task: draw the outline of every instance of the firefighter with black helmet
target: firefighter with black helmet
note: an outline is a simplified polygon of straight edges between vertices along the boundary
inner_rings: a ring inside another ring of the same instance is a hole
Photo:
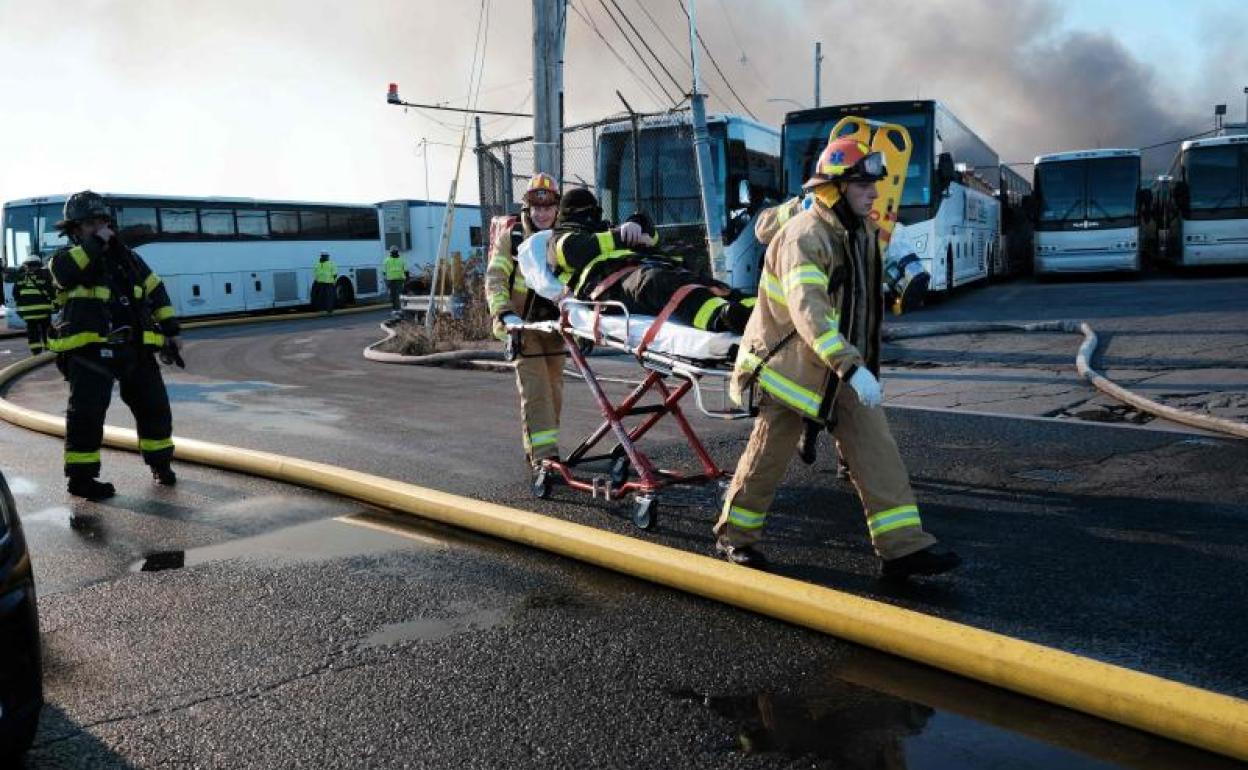
[[[957,567],[961,560],[925,530],[906,470],[883,413],[879,373],[883,303],[879,231],[868,217],[878,193],[876,185],[886,174],[882,155],[854,138],[844,137],[830,140],[805,186],[811,200],[789,204],[791,219],[774,233],[764,260],[758,305],[744,333],[730,389],[735,401],[743,403],[755,385],[761,393],[754,430],[725,497],[722,514],[715,528],[717,553],[730,562],[759,568],[767,562],[757,549],[778,486],[809,423],[832,432],[847,463],[866,514],[866,523],[884,577],[939,574]]]
[[[48,267],[65,307],[49,343],[69,383],[64,462],[69,494],[94,500],[109,498],[116,492],[112,484],[98,481],[103,428],[114,382],[119,384],[121,398],[134,414],[141,454],[157,482],[170,487],[177,482],[171,463],[173,450],[170,402],[155,356],[182,364],[177,339],[180,328],[162,279],[118,237],[109,207],[101,196],[88,190],[70,196],[65,204],[63,219],[56,225],[71,243],[53,254]]]
[[[21,269],[15,278],[12,292],[17,313],[26,325],[28,343],[31,354],[35,356],[46,351],[52,315],[55,309],[55,291],[50,273],[43,265],[39,255],[32,252],[22,265]]]
[[[549,174],[538,173],[531,179],[523,196],[520,217],[509,227],[501,229],[495,237],[485,276],[485,289],[496,336],[506,340],[509,327],[528,321],[555,320],[559,312],[552,304],[528,288],[516,262],[517,249],[525,239],[536,232],[550,229],[555,221],[561,196],[556,182]],[[520,395],[522,438],[527,458],[535,471],[542,460],[557,458],[565,353],[562,341],[557,335],[527,331],[518,333],[516,367],[517,384]]]

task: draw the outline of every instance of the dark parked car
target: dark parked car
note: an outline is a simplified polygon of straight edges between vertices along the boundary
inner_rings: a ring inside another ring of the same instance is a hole
[[[35,589],[30,559],[12,496],[4,476],[0,473],[0,766],[8,767],[28,749],[34,737],[43,701],[39,630]]]

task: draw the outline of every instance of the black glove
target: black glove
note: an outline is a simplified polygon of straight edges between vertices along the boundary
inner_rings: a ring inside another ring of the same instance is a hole
[[[158,354],[160,361],[166,365],[175,365],[179,368],[185,369],[185,362],[181,355],[177,345],[172,338],[168,338],[160,350]]]

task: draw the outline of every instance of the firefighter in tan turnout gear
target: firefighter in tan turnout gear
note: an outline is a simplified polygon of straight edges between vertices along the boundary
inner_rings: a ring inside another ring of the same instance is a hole
[[[761,392],[756,423],[747,448],[738,465],[716,528],[716,551],[728,561],[749,566],[766,566],[757,549],[777,487],[795,453],[808,421],[830,428],[848,465],[865,510],[870,536],[886,577],[939,574],[959,565],[957,555],[937,545],[934,537],[924,530],[905,467],[884,417],[878,372],[883,306],[880,248],[877,227],[866,218],[877,196],[875,183],[885,176],[883,157],[855,139],[839,138],[826,146],[806,187],[814,196],[805,206],[794,201],[767,226],[778,228],[767,250],[757,306],[745,331],[733,376],[732,395],[739,403],[753,384]]]
[[[549,174],[539,173],[532,178],[524,195],[519,221],[496,234],[485,276],[485,290],[496,336],[507,339],[507,327],[527,321],[556,320],[559,312],[554,305],[528,289],[516,262],[517,250],[524,239],[536,232],[551,229],[557,216],[560,194],[555,180]],[[517,385],[519,389],[523,438],[526,456],[535,470],[542,460],[558,458],[559,423],[563,384],[563,370],[566,356],[562,340],[556,335],[525,331],[519,332],[516,365]]]

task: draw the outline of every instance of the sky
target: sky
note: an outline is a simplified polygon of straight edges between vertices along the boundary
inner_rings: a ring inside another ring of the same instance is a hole
[[[0,201],[75,190],[353,202],[406,198],[445,199],[454,171],[462,119],[451,113],[404,110],[385,103],[386,85],[397,81],[404,100],[465,105],[481,3],[422,0],[147,0],[0,0]],[[1025,161],[1042,152],[1100,146],[1139,146],[1209,129],[1214,102],[1228,102],[1231,120],[1243,120],[1248,72],[1248,16],[1239,0],[1137,0],[902,0],[872,4],[825,0],[697,0],[702,36],[743,100],[763,121],[778,125],[793,102],[812,102],[812,44],[824,42],[823,103],[915,97],[942,99],[1008,161]],[[618,88],[639,111],[666,107],[654,84],[606,14],[618,5],[682,84],[687,81],[687,28],[676,0],[571,0],[565,79],[567,122],[593,119],[619,111]],[[480,107],[524,113],[531,105],[531,4],[522,0],[490,0]],[[532,130],[528,120],[486,119],[486,139],[525,135]],[[715,111],[741,111],[711,68],[705,63]],[[466,156],[459,199],[476,201],[475,163]],[[1172,147],[1148,155],[1154,167],[1167,166]],[[637,75],[617,60],[599,33]]]

